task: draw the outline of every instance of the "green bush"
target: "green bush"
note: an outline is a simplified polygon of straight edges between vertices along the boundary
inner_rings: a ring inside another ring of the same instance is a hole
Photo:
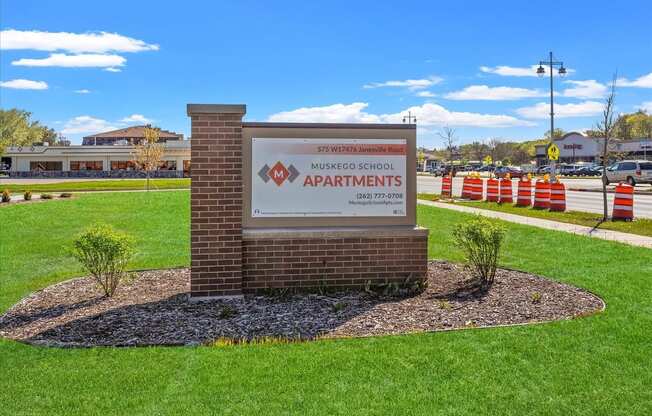
[[[30,190],[26,190],[28,191],[25,191],[23,196],[25,201],[28,201],[32,199],[32,192]]]
[[[2,191],[1,202],[10,202],[11,198],[10,190],[6,189]]]
[[[51,194],[50,194],[45,193],[40,195],[40,198],[46,200],[51,199],[53,198]]]
[[[72,254],[95,279],[107,297],[112,297],[125,273],[126,266],[133,255],[133,241],[131,237],[124,233],[116,231],[108,225],[93,225],[77,236],[73,244]]]
[[[481,216],[478,216],[455,226],[453,232],[454,242],[456,246],[463,250],[468,262],[474,270],[476,275],[485,286],[492,284],[495,277],[498,259],[505,232],[503,228],[497,224]]]

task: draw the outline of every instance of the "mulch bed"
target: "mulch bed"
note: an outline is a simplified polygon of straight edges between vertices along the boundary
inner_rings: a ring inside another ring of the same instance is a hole
[[[243,300],[226,300],[190,303],[186,298],[189,287],[189,269],[173,269],[138,272],[133,274],[134,279],[121,286],[113,298],[104,298],[91,278],[78,278],[50,286],[27,297],[0,316],[0,336],[33,344],[66,347],[168,345],[197,345],[224,338],[238,341],[274,337],[296,340],[337,337],[357,337],[541,322],[573,318],[598,312],[605,307],[600,298],[584,290],[523,272],[501,269],[489,291],[478,290],[474,285],[470,271],[462,265],[436,261],[429,264],[429,287],[419,294],[407,297],[384,297],[362,292],[341,292],[329,294],[297,294],[283,297],[249,295]]]

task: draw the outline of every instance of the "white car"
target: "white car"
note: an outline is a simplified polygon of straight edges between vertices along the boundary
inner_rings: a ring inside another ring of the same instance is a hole
[[[625,161],[620,161],[608,167],[606,172],[607,176],[607,183],[627,182],[629,184],[633,186],[640,183],[648,183],[652,184],[652,161],[638,160],[623,160]]]

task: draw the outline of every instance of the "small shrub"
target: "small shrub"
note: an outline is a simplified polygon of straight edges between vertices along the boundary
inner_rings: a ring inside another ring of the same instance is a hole
[[[331,305],[331,311],[335,313],[337,313],[345,309],[347,305],[346,303],[337,301],[339,302],[337,302]]]
[[[46,194],[42,194],[41,193],[40,198],[44,200],[48,200],[53,198],[51,194],[44,193]]]
[[[531,295],[531,300],[533,304],[536,304],[540,303],[542,298],[542,294],[538,292],[533,292]]]
[[[438,303],[439,308],[443,310],[447,310],[447,311],[452,309],[452,307],[449,301],[447,300],[440,300]]]
[[[220,311],[218,317],[221,319],[229,319],[235,316],[237,313],[236,309],[229,305],[225,305]]]
[[[500,250],[504,237],[504,229],[495,223],[479,216],[457,225],[453,231],[454,244],[463,250],[468,262],[483,285],[487,286],[492,284],[495,277]]]
[[[9,190],[7,189],[3,190],[0,202],[7,203],[11,201],[11,194]]]
[[[72,197],[72,193],[64,192],[59,195],[60,198],[70,198]]]
[[[107,297],[112,297],[125,273],[125,268],[133,254],[133,241],[127,234],[116,231],[108,225],[93,225],[77,236],[73,244],[72,254],[94,278]]]
[[[25,191],[23,196],[25,201],[28,201],[32,199],[32,192],[30,190],[26,190],[28,191]]]

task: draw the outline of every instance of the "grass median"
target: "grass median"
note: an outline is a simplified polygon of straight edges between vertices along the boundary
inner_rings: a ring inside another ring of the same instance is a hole
[[[35,192],[68,192],[81,191],[146,190],[146,179],[108,179],[106,180],[98,180],[76,181],[49,183],[17,184],[3,184],[0,179],[0,191],[6,189],[13,193],[22,193],[28,190]],[[158,178],[156,179],[150,179],[150,190],[173,189],[186,189],[190,188],[190,178]]]
[[[444,201],[440,201],[466,206],[524,216],[592,227],[606,230],[610,230],[652,237],[652,220],[644,218],[636,219],[633,221],[609,221],[603,222],[600,214],[577,211],[555,212],[524,207],[518,207],[512,204],[499,204],[494,202],[474,201],[458,201],[454,202]],[[418,195],[419,199],[434,201],[439,201],[439,195],[423,193]]]
[[[175,347],[66,349],[35,347],[0,339],[0,414],[15,415],[158,414],[411,414],[592,415],[645,414],[652,405],[652,363],[649,358],[652,317],[652,250],[516,224],[503,223],[507,231],[502,266],[520,269],[583,287],[601,296],[608,303],[606,312],[585,318],[539,325],[287,344],[220,347]],[[189,196],[188,192],[86,194],[72,200],[58,200],[41,204],[12,205],[0,210],[0,312],[32,291],[82,273],[66,253],[74,235],[92,222],[106,222],[137,237],[138,254],[131,269],[185,266],[189,264]],[[460,262],[462,254],[451,244],[451,231],[455,224],[471,216],[449,210],[418,206],[418,224],[430,229],[429,257]]]

